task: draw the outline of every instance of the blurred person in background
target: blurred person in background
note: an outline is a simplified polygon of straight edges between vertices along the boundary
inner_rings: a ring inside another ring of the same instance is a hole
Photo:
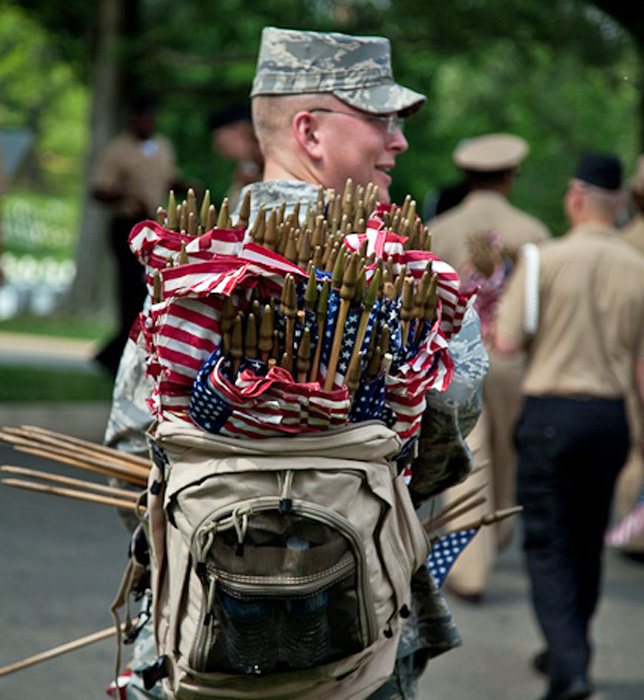
[[[250,105],[246,102],[240,102],[231,105],[212,114],[210,121],[213,150],[226,160],[232,162],[235,166],[230,185],[225,195],[229,201],[229,207],[232,212],[237,206],[241,189],[245,186],[261,179],[263,168],[263,157],[253,127],[250,111]]]
[[[624,242],[614,224],[622,201],[620,160],[612,154],[591,152],[583,157],[564,195],[564,209],[572,227],[566,236],[539,245],[539,268],[533,284],[527,287],[527,259],[520,259],[501,302],[497,320],[496,350],[511,353],[528,348],[528,367],[522,386],[525,399],[515,435],[518,457],[517,496],[523,508],[524,550],[531,585],[532,603],[547,647],[533,660],[535,669],[546,674],[550,683],[542,700],[574,700],[589,697],[594,691],[588,675],[592,656],[590,625],[600,597],[603,541],[609,518],[617,475],[625,462],[631,443],[626,414],[626,399],[635,385],[644,402],[644,260]],[[539,311],[535,332],[528,335],[525,325],[526,295],[535,287]]]
[[[432,240],[432,251],[456,268],[465,288],[478,291],[475,306],[481,318],[481,332],[490,360],[490,371],[483,384],[483,411],[476,426],[467,439],[477,465],[483,468],[464,483],[447,490],[444,495],[445,502],[449,504],[474,487],[481,486],[487,502],[455,521],[455,527],[493,510],[511,508],[515,503],[516,456],[512,442],[512,435],[521,405],[520,383],[525,369],[525,354],[502,358],[494,352],[492,341],[497,307],[519,251],[524,244],[540,242],[549,238],[549,231],[543,223],[513,205],[509,201],[520,166],[528,154],[528,145],[523,138],[511,134],[489,134],[460,141],[453,154],[454,163],[462,170],[467,192],[461,202],[428,222]],[[445,584],[447,590],[465,601],[476,603],[483,600],[488,577],[499,551],[510,542],[514,524],[511,518],[482,530],[453,565]]]
[[[633,437],[633,441],[627,462],[619,476],[616,489],[616,513],[619,521],[607,536],[610,543],[614,535],[620,542],[616,545],[624,555],[633,560],[644,563],[644,532],[637,533],[637,528],[629,528],[622,526],[625,520],[636,508],[644,507],[644,408],[639,401],[637,391],[632,391],[628,398],[628,415]],[[630,220],[621,230],[623,239],[644,255],[644,155],[640,155],[630,182],[630,201],[632,216]]]
[[[132,325],[141,309],[147,292],[142,267],[129,248],[128,237],[133,226],[143,220],[155,218],[156,208],[167,200],[168,192],[177,184],[174,150],[168,139],[156,133],[157,104],[149,96],[139,95],[129,103],[127,129],[109,142],[101,154],[92,178],[92,194],[95,199],[108,207],[111,217],[109,232],[109,244],[116,267],[116,288],[118,307],[118,332],[98,353],[95,359],[114,377]]]

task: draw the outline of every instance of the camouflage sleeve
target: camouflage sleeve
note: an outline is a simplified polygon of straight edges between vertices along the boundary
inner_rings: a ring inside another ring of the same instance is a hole
[[[104,439],[106,445],[126,452],[138,454],[147,454],[146,431],[153,421],[146,401],[153,393],[152,379],[146,377],[145,354],[132,340],[128,340],[120,363],[113,390],[112,402]]]
[[[482,407],[482,382],[488,371],[488,355],[481,341],[479,317],[471,308],[466,315],[462,328],[450,343],[449,347],[455,366],[453,381],[445,392],[430,391],[427,396],[428,405],[422,420],[418,456],[414,462],[410,490],[415,502],[419,502],[436,494],[448,487],[465,479],[472,467],[472,456],[465,439],[476,423]]]
[[[153,388],[152,380],[146,377],[145,353],[132,340],[128,340],[123,353],[115,381],[111,406],[104,438],[104,444],[122,451],[147,456],[148,450],[145,433],[153,421],[145,400],[152,395]],[[131,510],[119,509],[119,516],[126,529],[132,532],[138,524],[138,519]],[[112,477],[108,480],[112,485],[124,488],[135,488],[123,481]]]

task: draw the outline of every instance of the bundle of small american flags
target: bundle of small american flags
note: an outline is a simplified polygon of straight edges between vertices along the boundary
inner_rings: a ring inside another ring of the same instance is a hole
[[[339,258],[361,258],[356,286],[362,289],[349,299],[334,271],[317,268],[311,261],[305,267],[254,241],[249,227],[216,227],[198,236],[170,230],[159,223],[145,221],[134,227],[130,236],[130,247],[145,267],[152,304],[141,314],[135,335],[146,351],[148,373],[154,380],[155,390],[149,406],[158,421],[184,421],[224,435],[255,438],[323,430],[353,422],[376,419],[386,421],[405,442],[418,433],[428,390],[445,390],[453,377],[453,364],[448,351],[448,341],[459,329],[471,299],[462,290],[455,270],[428,251],[409,249],[406,237],[388,228],[394,206],[378,205],[360,232],[343,234]],[[399,291],[391,292],[396,276],[401,276],[413,296],[433,275],[436,300],[429,319],[422,316],[422,308],[402,321],[403,310],[414,305]],[[390,294],[375,293],[367,304],[368,288],[381,286],[385,262],[389,273]],[[262,323],[270,315],[268,338]]]

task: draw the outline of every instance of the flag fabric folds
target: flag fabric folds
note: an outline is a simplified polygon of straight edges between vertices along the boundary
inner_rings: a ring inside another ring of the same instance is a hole
[[[454,370],[448,347],[449,340],[459,329],[471,298],[462,292],[457,272],[430,252],[404,249],[405,237],[386,230],[376,211],[363,234],[348,234],[343,241],[347,251],[364,249],[386,259],[396,274],[402,271],[417,284],[430,263],[437,276],[438,304],[433,322],[413,320],[404,346],[400,331],[400,300],[378,299],[367,313],[361,300],[352,302],[346,313],[339,356],[331,388],[323,391],[341,301],[338,289],[330,289],[322,336],[318,337],[317,315],[302,303],[309,274],[283,256],[243,237],[244,229],[214,229],[198,237],[168,230],[150,220],[133,227],[129,245],[144,267],[153,302],[139,317],[137,341],[146,351],[148,373],[154,380],[154,394],[148,403],[156,420],[186,421],[216,433],[246,437],[258,437],[324,430],[351,422],[385,420],[407,442],[417,436],[429,389],[444,391],[450,384]],[[306,330],[313,346],[321,342],[319,367],[314,377],[295,369],[296,360],[293,354],[290,368],[250,358],[231,363],[229,331],[224,330],[224,305],[231,304],[235,314],[245,316],[260,305],[269,301],[275,317],[275,333],[281,341],[290,333],[292,354],[297,352]],[[358,388],[350,394],[345,381],[361,327],[359,358],[365,358],[385,325],[389,327],[392,362],[387,371],[368,377],[363,366]],[[294,316],[279,303],[290,276],[294,279],[299,312]],[[329,273],[314,268],[318,294]],[[365,266],[366,285],[374,278],[377,263]]]

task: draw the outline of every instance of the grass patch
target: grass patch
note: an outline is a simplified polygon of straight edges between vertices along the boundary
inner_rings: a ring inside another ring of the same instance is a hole
[[[112,393],[112,380],[105,375],[81,369],[77,370],[68,368],[47,368],[35,366],[8,365],[0,367],[0,402],[6,403],[33,402],[99,401],[110,401]]]
[[[95,340],[100,343],[109,339],[115,331],[115,326],[109,323],[69,316],[50,316],[40,317],[24,315],[0,321],[0,332],[25,333],[25,334],[46,335],[86,340]]]

